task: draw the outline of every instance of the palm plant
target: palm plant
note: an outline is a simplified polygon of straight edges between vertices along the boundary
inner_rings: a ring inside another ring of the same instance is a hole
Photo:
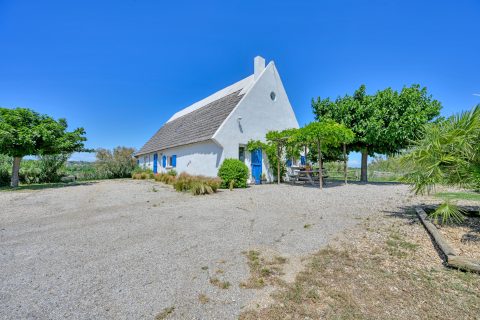
[[[401,162],[408,173],[404,176],[404,181],[411,183],[416,194],[430,193],[438,185],[457,186],[472,189],[480,189],[480,104],[471,110],[458,114],[437,123],[431,123],[424,126],[420,138],[413,143],[413,148],[402,157]],[[437,217],[441,216],[443,221],[452,220],[457,220],[459,210],[452,204],[444,204],[433,214]],[[457,218],[453,219],[443,219],[448,216]]]

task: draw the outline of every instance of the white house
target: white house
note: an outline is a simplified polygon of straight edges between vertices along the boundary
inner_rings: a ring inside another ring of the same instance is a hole
[[[268,159],[263,151],[247,152],[245,146],[250,139],[265,141],[265,134],[271,130],[281,130],[289,128],[298,128],[298,123],[284,88],[278,72],[272,60],[265,68],[265,59],[258,56],[254,60],[254,74],[209,96],[174,114],[145,144],[136,154],[140,166],[151,169],[155,172],[164,172],[174,168],[178,173],[185,172],[196,175],[216,176],[219,168],[225,158],[235,158],[245,162],[250,170],[250,182],[259,183],[263,172],[268,181],[273,181],[273,176],[268,164]]]

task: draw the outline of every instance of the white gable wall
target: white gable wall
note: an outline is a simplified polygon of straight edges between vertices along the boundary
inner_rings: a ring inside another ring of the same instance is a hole
[[[237,106],[214,135],[213,139],[223,146],[223,153],[221,157],[221,162],[226,158],[238,158],[238,149],[240,144],[246,145],[249,140],[256,140],[265,141],[265,136],[268,131],[273,130],[283,130],[289,128],[298,128],[299,126],[292,108],[289,101],[278,72],[273,62],[270,62],[258,79],[242,99]],[[264,152],[262,172],[266,173],[268,181],[273,181],[273,176],[268,167],[266,154]],[[250,154],[247,150],[246,155],[246,163],[250,170]],[[270,95],[271,91],[275,92],[276,97],[274,102],[271,100]],[[240,121],[237,120],[241,117]]]

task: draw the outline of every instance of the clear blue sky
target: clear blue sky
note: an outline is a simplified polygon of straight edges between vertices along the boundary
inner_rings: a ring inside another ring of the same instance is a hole
[[[480,101],[480,75],[480,1],[391,1],[385,0],[315,1],[170,1],[167,5],[161,1],[47,1],[0,1],[0,107],[26,107],[57,117],[66,117],[72,127],[82,126],[87,130],[88,147],[141,146],[174,112],[252,73],[254,55],[261,55],[275,61],[300,124],[313,120],[310,103],[312,97],[333,97],[353,92],[363,82],[370,93],[389,86],[397,89],[415,82],[427,87],[434,97],[442,102],[444,115],[469,109]]]

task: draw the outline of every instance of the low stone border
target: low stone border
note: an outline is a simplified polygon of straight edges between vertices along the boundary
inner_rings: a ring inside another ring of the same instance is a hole
[[[469,271],[476,272],[480,273],[480,261],[475,260],[464,256],[457,255],[453,248],[449,245],[433,223],[427,219],[427,214],[424,209],[420,207],[416,207],[415,210],[422,223],[434,240],[446,258],[446,262],[448,266],[459,269]]]

